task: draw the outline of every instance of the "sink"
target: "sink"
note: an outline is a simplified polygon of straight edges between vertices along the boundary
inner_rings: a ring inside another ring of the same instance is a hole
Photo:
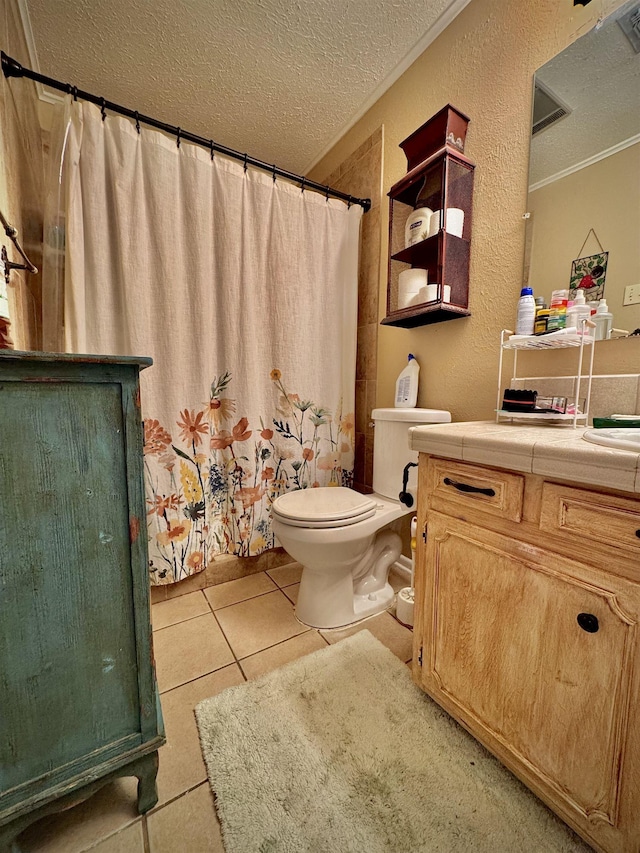
[[[640,428],[606,428],[604,429],[588,429],[584,432],[583,437],[586,441],[616,449],[627,450],[640,453]]]

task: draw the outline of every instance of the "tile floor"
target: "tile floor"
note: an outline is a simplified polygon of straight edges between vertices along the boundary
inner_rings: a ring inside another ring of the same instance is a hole
[[[157,603],[152,606],[156,667],[167,740],[160,752],[157,806],[143,818],[136,813],[136,779],[126,778],[105,786],[95,796],[69,811],[45,818],[30,827],[19,838],[20,853],[78,853],[89,850],[99,853],[225,853],[201,754],[193,710],[197,702],[366,628],[406,663],[411,659],[412,633],[389,613],[383,613],[349,629],[322,632],[302,626],[293,615],[301,571],[299,564],[293,563]],[[390,581],[396,590],[407,584],[403,579],[392,574]]]

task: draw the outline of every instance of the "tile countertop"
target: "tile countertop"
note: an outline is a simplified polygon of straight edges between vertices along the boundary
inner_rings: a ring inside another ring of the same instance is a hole
[[[610,488],[633,493],[640,493],[640,453],[603,447],[583,440],[584,427],[515,425],[491,422],[466,422],[412,427],[409,431],[409,443],[412,450],[437,456],[511,470],[547,476],[573,483]]]

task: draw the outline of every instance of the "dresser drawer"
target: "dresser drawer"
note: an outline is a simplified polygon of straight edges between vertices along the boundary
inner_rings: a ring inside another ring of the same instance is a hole
[[[472,507],[486,513],[513,521],[520,522],[522,515],[524,484],[524,477],[504,471],[465,463],[449,461],[432,456],[428,461],[427,478],[427,497],[429,509],[457,514],[461,511]]]
[[[556,532],[568,533],[600,543],[604,543],[629,552],[640,554],[640,500],[628,499],[605,495],[551,483],[544,483],[540,521],[540,528],[548,532]]]

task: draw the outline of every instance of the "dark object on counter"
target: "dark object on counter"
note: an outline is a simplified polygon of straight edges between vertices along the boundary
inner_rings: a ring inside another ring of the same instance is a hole
[[[640,414],[636,417],[630,416],[623,418],[607,417],[593,418],[593,426],[595,429],[608,428],[630,428],[635,429],[640,428]]]
[[[534,411],[537,397],[537,391],[533,390],[506,389],[503,396],[502,407],[502,411],[521,412],[529,412]]]

